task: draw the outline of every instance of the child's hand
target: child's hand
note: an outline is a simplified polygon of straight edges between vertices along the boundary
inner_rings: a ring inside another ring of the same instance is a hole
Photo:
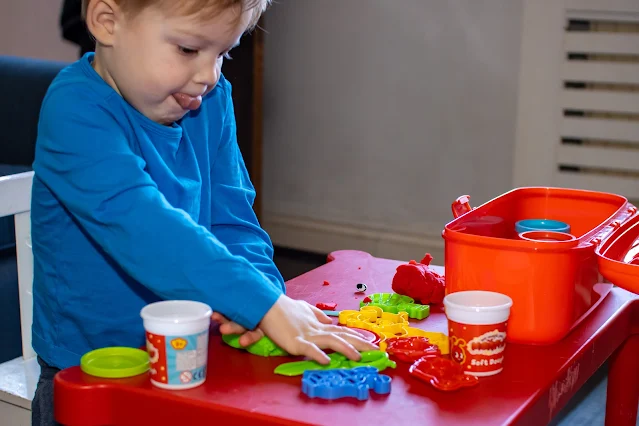
[[[248,330],[236,323],[230,320],[215,311],[212,316],[212,319],[220,324],[220,332],[223,334],[240,334],[239,343],[244,347],[249,346],[262,338],[264,334],[259,328],[254,330]]]
[[[264,317],[258,327],[279,346],[289,354],[307,356],[322,364],[328,364],[331,360],[320,348],[334,350],[356,361],[360,359],[359,351],[375,350],[379,348],[366,340],[354,330],[332,324],[332,320],[320,310],[303,301],[294,300],[283,294]]]

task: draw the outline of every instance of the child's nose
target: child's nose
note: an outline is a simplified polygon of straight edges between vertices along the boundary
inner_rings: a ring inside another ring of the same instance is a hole
[[[211,87],[215,86],[219,78],[220,69],[217,65],[202,67],[195,77],[196,83],[204,85]]]

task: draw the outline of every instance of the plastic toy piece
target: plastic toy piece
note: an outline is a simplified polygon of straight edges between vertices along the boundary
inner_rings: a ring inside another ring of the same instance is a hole
[[[339,315],[341,311],[329,310],[322,310],[322,312],[328,316],[337,317],[339,317]]]
[[[408,320],[408,314],[405,312],[400,312],[396,314],[384,312],[379,306],[369,306],[360,307],[360,311],[350,310],[342,310],[339,315],[339,323],[351,327],[359,328],[374,332],[381,338],[385,338],[419,336],[428,338],[430,342],[438,346],[442,354],[445,355],[449,353],[449,341],[448,336],[442,333],[424,331],[418,328],[410,327]],[[384,352],[387,343],[384,341],[380,341],[380,349]]]
[[[369,390],[373,390],[376,394],[386,394],[390,393],[392,379],[388,376],[384,375],[380,375],[376,368],[367,366],[348,369],[342,369],[319,371],[305,371],[302,378],[302,392],[311,398],[316,398],[332,400],[347,397],[352,397],[362,401],[369,399]]]
[[[409,327],[408,312],[400,312],[396,313],[384,312],[382,308],[368,305],[361,307],[359,311],[351,310],[342,310],[339,317],[339,323],[344,324],[350,327],[354,327],[361,328],[376,332],[381,332],[389,337],[401,332],[402,326]]]
[[[323,280],[323,286],[327,286],[330,285],[330,282],[325,280],[324,282]]]
[[[392,281],[392,287],[393,291],[399,294],[411,297],[418,303],[425,305],[432,304],[441,304],[445,295],[445,279],[444,277],[429,269],[429,265],[433,258],[428,252],[423,259],[418,263],[412,260],[407,264],[400,265],[397,269]]]
[[[148,353],[140,349],[127,347],[106,347],[91,351],[83,355],[80,362],[81,370],[86,373],[93,376],[105,378],[122,378],[135,376],[147,372],[150,367],[150,362]]]
[[[367,285],[363,283],[358,283],[356,286],[357,292],[365,292],[367,289]]]
[[[391,338],[386,341],[386,352],[395,359],[402,362],[412,363],[423,357],[436,357],[441,356],[441,352],[438,346],[430,342],[428,338],[422,337],[402,337],[400,338]]]
[[[372,299],[368,296],[366,296],[363,300],[364,303],[371,303],[372,301]]]
[[[416,304],[411,297],[393,293],[377,293],[367,296],[372,301],[368,302],[364,301],[360,302],[360,307],[365,306],[378,306],[384,311],[394,313],[403,312],[407,312],[410,319],[411,318],[421,320],[427,318],[430,313],[430,307],[427,305]]]
[[[409,337],[425,337],[429,342],[438,347],[442,355],[448,355],[450,351],[449,347],[450,345],[449,341],[448,336],[443,333],[439,333],[432,331],[425,331],[418,328],[408,327],[405,335],[393,336],[389,338],[394,338],[401,339]],[[387,340],[385,340],[378,345],[381,351],[386,351],[387,347]]]
[[[366,340],[375,345],[379,346],[381,341],[386,338],[382,337],[384,336],[381,337],[375,333],[369,330],[367,330],[356,328],[351,328],[356,331]]]
[[[462,366],[454,361],[445,358],[437,357],[423,357],[416,361],[409,369],[409,373],[419,379],[427,382],[437,389],[444,391],[453,391],[465,387],[471,387],[479,384],[479,379],[475,376],[464,374]]]
[[[344,355],[337,353],[328,354],[331,362],[327,365],[323,365],[313,361],[300,361],[281,364],[274,371],[275,374],[287,376],[296,376],[301,375],[306,371],[325,370],[346,369],[358,367],[373,367],[379,371],[382,371],[388,367],[392,368],[396,368],[396,363],[390,360],[387,353],[380,351],[366,351],[361,353],[361,361],[354,361],[350,360]]]
[[[316,304],[316,307],[322,310],[330,310],[334,311],[337,305],[336,303],[327,303],[321,302]]]
[[[239,341],[240,335],[236,334],[222,335],[223,341],[232,347],[239,349],[246,350],[252,354],[265,357],[276,356],[286,356],[289,354],[275,344],[271,339],[265,336],[253,344],[246,347],[240,345]]]

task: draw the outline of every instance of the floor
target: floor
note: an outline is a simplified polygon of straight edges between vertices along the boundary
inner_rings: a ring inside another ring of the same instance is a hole
[[[605,364],[583,387],[553,421],[549,425],[556,426],[595,426],[604,425],[606,394],[606,384],[607,368]],[[326,255],[316,254],[281,248],[276,248],[274,260],[286,280],[296,277],[325,263]]]

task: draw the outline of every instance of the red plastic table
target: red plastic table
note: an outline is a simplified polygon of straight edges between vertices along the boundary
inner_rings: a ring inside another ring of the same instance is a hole
[[[547,423],[606,360],[610,358],[606,425],[635,425],[639,395],[639,298],[633,294],[614,287],[592,314],[557,345],[542,347],[509,344],[506,350],[504,372],[482,380],[478,386],[445,394],[409,375],[405,363],[384,372],[393,378],[391,395],[382,396],[372,393],[369,401],[357,401],[351,398],[332,401],[310,399],[301,393],[301,377],[285,377],[272,374],[275,366],[292,359],[279,357],[263,358],[229,347],[216,335],[211,337],[207,381],[200,387],[184,391],[168,391],[152,387],[147,374],[125,379],[101,379],[84,374],[78,366],[62,370],[55,378],[56,419],[66,425],[192,425],[223,424],[295,425],[306,424],[349,425],[399,424],[493,425],[514,423],[537,425]],[[329,256],[329,263],[288,282],[288,295],[313,303],[336,302],[339,309],[357,309],[364,295],[355,294],[355,285],[360,282],[368,284],[367,294],[391,291],[391,280],[400,262],[372,257],[366,253],[354,251],[338,251]],[[430,318],[411,324],[423,329],[446,332],[446,318],[442,312],[432,312]]]

